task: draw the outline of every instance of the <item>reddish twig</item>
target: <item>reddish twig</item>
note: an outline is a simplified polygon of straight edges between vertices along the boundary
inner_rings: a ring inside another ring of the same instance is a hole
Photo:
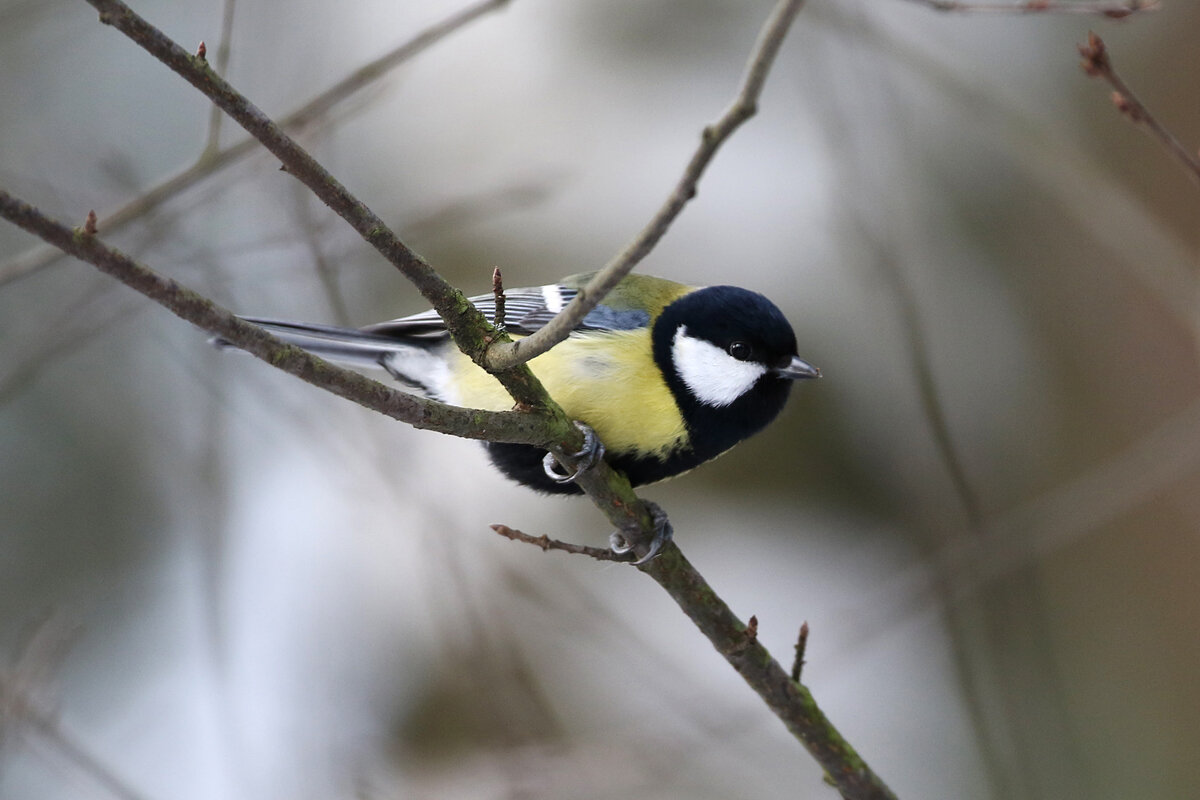
[[[993,14],[1025,14],[1038,13],[1095,15],[1116,19],[1122,19],[1136,13],[1159,9],[1160,0],[1023,0],[1019,2],[970,2],[966,0],[908,0],[936,11]]]
[[[492,281],[492,288],[495,304],[493,319],[493,324],[498,330],[503,330],[505,325],[505,311],[506,299],[504,291],[502,275],[499,267],[495,267],[493,272]]]
[[[795,646],[795,656],[791,673],[791,679],[796,682],[800,681],[803,667],[805,663],[805,657],[807,642],[809,634],[809,626],[806,620],[800,627],[797,642]]]
[[[629,562],[636,560],[636,556],[632,553],[616,553],[610,549],[579,545],[550,538],[546,535],[536,536],[530,535],[502,524],[494,524],[490,526],[493,531],[511,540],[527,543],[539,547],[544,551],[555,550],[573,554],[584,555],[600,561]]]
[[[1161,123],[1137,97],[1113,67],[1105,43],[1097,34],[1089,31],[1087,43],[1078,46],[1082,59],[1081,66],[1088,76],[1101,78],[1113,87],[1112,101],[1117,109],[1134,124],[1145,128],[1184,166],[1193,180],[1200,184],[1200,156],[1190,150]]]

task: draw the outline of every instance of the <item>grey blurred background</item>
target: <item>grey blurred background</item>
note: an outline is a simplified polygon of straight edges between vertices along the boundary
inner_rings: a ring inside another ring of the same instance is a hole
[[[812,626],[805,680],[832,719],[902,798],[1188,798],[1200,787],[1200,538],[1197,270],[1199,190],[1155,143],[1112,110],[1108,87],[1081,74],[1075,48],[1094,27],[1141,98],[1193,149],[1200,144],[1200,5],[1179,0],[1122,23],[1091,17],[943,15],[903,0],[811,0],[790,34],[755,118],[720,153],[688,210],[640,269],[690,283],[734,282],[770,295],[795,323],[803,356],[824,369],[767,432],[693,474],[643,492],[670,511],[683,550],[785,663],[802,620]],[[78,262],[59,261],[0,286],[0,798],[831,798],[818,768],[655,585],[632,570],[508,543],[487,529],[493,521],[594,545],[606,542],[605,521],[585,502],[536,497],[492,473],[477,445],[392,424],[246,358],[212,351],[202,334]],[[303,143],[451,280],[472,294],[486,291],[496,264],[513,287],[601,266],[643,225],[677,179],[702,129],[728,104],[769,2],[510,2],[342,103],[300,133]],[[0,1],[0,185],[79,225],[90,208],[105,215],[197,161],[210,133],[206,100],[74,0]],[[110,237],[136,257],[242,313],[361,325],[423,308],[401,277],[261,152],[211,175]],[[267,112],[280,117],[464,2],[235,3],[228,77]],[[223,3],[139,0],[134,7],[188,48],[206,39],[212,61],[221,38]],[[38,243],[0,224],[0,275]],[[221,147],[244,138],[226,121]]]

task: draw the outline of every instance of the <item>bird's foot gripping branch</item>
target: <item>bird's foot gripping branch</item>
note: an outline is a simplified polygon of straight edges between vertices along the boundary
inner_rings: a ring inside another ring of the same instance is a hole
[[[647,552],[636,561],[635,565],[640,566],[647,563],[661,553],[663,547],[673,540],[673,528],[665,512],[657,503],[643,500],[643,504],[650,512],[654,523],[655,533],[649,545]],[[610,545],[613,552],[618,555],[624,555],[635,551],[635,540],[629,532],[617,530],[610,535]],[[640,529],[632,533],[636,535],[640,533]]]

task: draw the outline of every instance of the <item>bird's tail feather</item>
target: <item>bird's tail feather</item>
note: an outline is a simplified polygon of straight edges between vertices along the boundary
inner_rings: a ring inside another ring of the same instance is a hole
[[[382,360],[414,348],[427,349],[433,342],[429,340],[403,340],[362,331],[357,329],[315,324],[289,322],[244,316],[245,321],[261,326],[280,339],[329,360],[360,368],[385,368]],[[227,340],[215,337],[211,343],[220,348],[233,347]]]

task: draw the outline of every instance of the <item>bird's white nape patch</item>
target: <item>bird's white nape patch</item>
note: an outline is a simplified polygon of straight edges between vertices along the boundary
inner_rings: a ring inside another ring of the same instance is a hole
[[[541,287],[544,302],[547,310],[555,314],[559,313],[564,307],[563,297],[557,285],[552,284]]]
[[[681,325],[676,331],[672,344],[672,353],[676,372],[696,399],[706,405],[717,407],[728,406],[752,388],[767,371],[766,365],[752,361],[739,361],[711,342],[688,335],[686,326]]]

